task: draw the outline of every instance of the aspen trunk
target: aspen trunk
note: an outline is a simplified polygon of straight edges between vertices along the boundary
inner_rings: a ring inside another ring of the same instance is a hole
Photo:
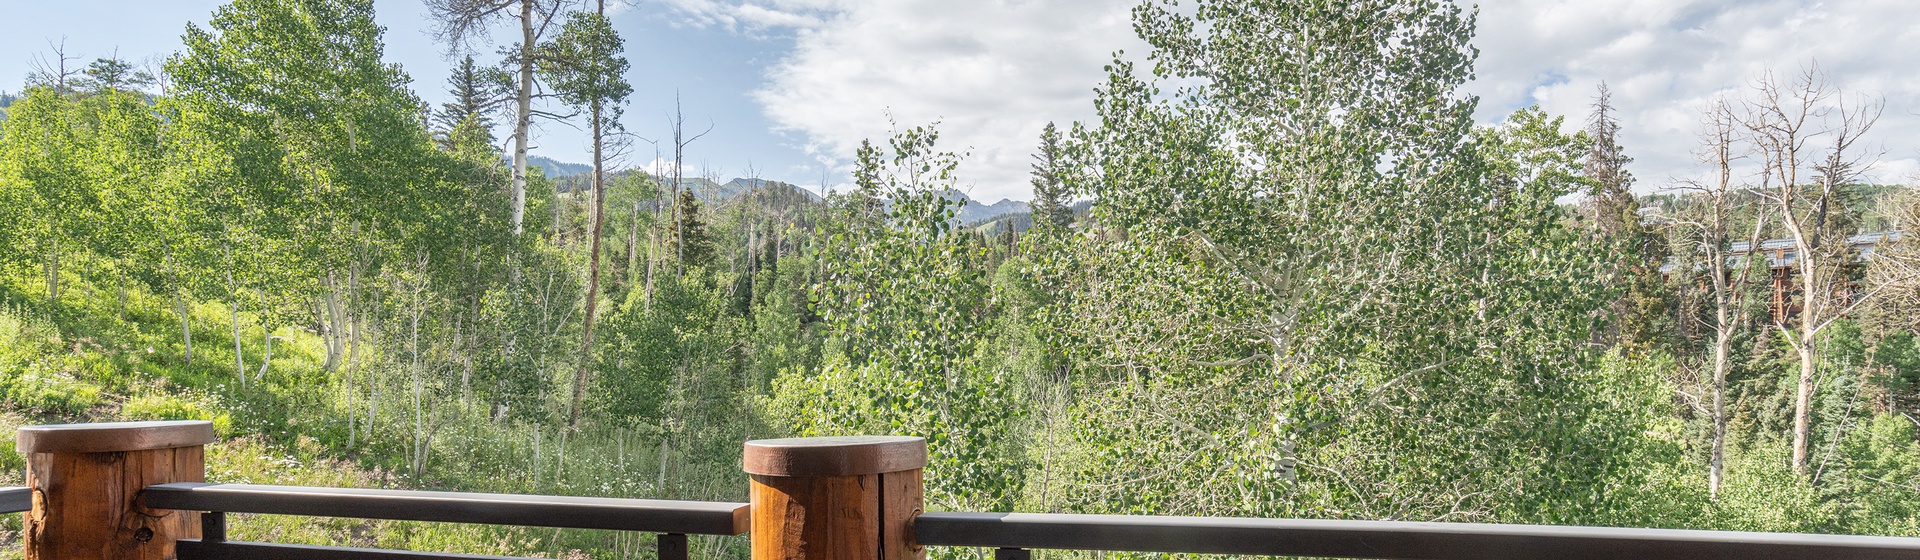
[[[667,436],[663,433],[658,454],[658,466],[659,466],[655,492],[662,496],[667,496],[666,487],[667,467],[669,449]]]
[[[421,300],[420,287],[415,285],[415,303],[409,326],[409,351],[411,360],[412,394],[412,401],[415,423],[411,453],[409,455],[411,471],[416,478],[420,475],[421,468],[420,459],[424,428],[422,404],[423,385],[419,338],[419,325],[424,306]]]
[[[1792,466],[1796,474],[1809,475],[1810,447],[1812,434],[1811,405],[1817,388],[1815,376],[1817,372],[1817,335],[1824,318],[1821,307],[1823,294],[1819,292],[1818,263],[1815,253],[1819,249],[1817,228],[1813,237],[1799,236],[1804,240],[1795,244],[1799,254],[1802,291],[1799,336],[1795,344],[1800,364],[1796,394],[1795,423]]]
[[[1816,370],[1815,335],[1806,325],[1807,312],[1803,310],[1800,340],[1795,343],[1796,350],[1799,355],[1799,375],[1796,391],[1792,463],[1795,474],[1807,476],[1810,463],[1811,417],[1811,404],[1816,390],[1815,381]]]
[[[235,356],[236,378],[239,387],[244,390],[247,386],[247,379],[242,346],[241,327],[238,309],[238,289],[232,274],[233,263],[229,246],[222,244],[222,251],[226,261],[225,276],[229,289],[230,317],[231,317]]]
[[[463,365],[461,381],[461,399],[463,411],[470,411],[471,397],[471,381],[474,371],[473,353],[477,350],[478,345],[473,332],[477,327],[468,323],[472,322],[472,318],[463,318],[455,322],[455,340],[465,347],[466,351],[461,353]]]
[[[1717,498],[1719,490],[1724,479],[1724,453],[1727,424],[1725,404],[1726,378],[1730,368],[1729,353],[1733,335],[1732,328],[1726,321],[1726,306],[1722,305],[1718,313],[1721,326],[1716,334],[1713,369],[1712,436],[1709,471],[1709,483],[1710,497]]]
[[[263,379],[269,370],[272,357],[273,336],[269,332],[263,336],[264,353],[262,362],[255,379]],[[263,329],[269,328],[263,325]]]
[[[657,253],[657,228],[649,228],[649,245],[643,303],[645,310],[650,312],[655,290],[655,284]]]
[[[273,327],[266,320],[267,301],[264,290],[257,290],[260,302],[260,308],[262,312],[261,325],[263,332],[264,355],[256,378],[263,379],[269,369],[272,357]]]
[[[583,324],[583,335],[578,367],[575,374],[567,424],[571,428],[577,428],[582,408],[591,359],[598,299],[601,255],[601,240],[604,223],[604,203],[605,197],[602,143],[603,139],[602,105],[596,100],[592,107],[593,128],[594,168],[592,180],[591,227],[589,246],[589,266]]]
[[[350,310],[343,310],[343,317],[346,327],[352,330],[346,341],[346,373],[342,377],[346,386],[347,401],[349,412],[349,448],[354,447],[357,434],[355,420],[358,415],[358,411],[351,401],[357,394],[352,382],[360,372],[358,357],[359,337],[362,329],[359,324],[359,318]],[[348,268],[348,305],[353,309],[358,309],[357,294],[357,280],[360,266],[356,259]]]
[[[366,440],[370,445],[373,439],[378,415],[378,397],[380,386],[380,366],[368,370],[367,376],[368,392],[368,398],[366,418],[366,425],[367,431]]]
[[[327,372],[333,372],[338,370],[345,353],[345,313],[340,295],[340,289],[335,271],[329,268],[323,280],[325,289],[322,305],[323,320],[327,323],[323,338],[325,354],[323,370]]]
[[[193,357],[192,337],[190,316],[181,291],[178,273],[170,245],[167,245],[165,259],[171,286],[172,296],[176,312],[180,320],[183,340],[183,361],[188,365],[192,365]]]
[[[45,263],[47,291],[50,303],[58,303],[60,299],[59,268],[59,246],[57,232],[49,236],[47,255]]]
[[[571,430],[560,430],[556,448],[556,462],[554,480],[557,485],[562,482],[564,474],[564,467],[566,463],[565,455],[567,439]]]
[[[637,272],[637,260],[638,253],[637,249],[639,218],[642,204],[640,200],[636,198],[633,203],[632,212],[630,216],[630,225],[627,246],[627,252],[625,276],[625,285],[628,290],[632,289],[635,283],[634,279]]]
[[[511,196],[512,202],[510,219],[513,233],[517,236],[523,233],[523,220],[525,207],[527,176],[527,159],[529,144],[534,55],[535,47],[533,21],[535,15],[532,0],[521,0],[520,5],[521,48],[516,99],[516,118],[515,122]]]

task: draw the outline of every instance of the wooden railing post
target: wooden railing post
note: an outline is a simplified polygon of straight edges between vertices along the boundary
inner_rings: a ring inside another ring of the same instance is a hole
[[[756,440],[745,443],[744,468],[751,476],[751,560],[924,560],[925,551],[914,543],[911,523],[923,508],[922,470],[927,460],[927,447],[923,437],[868,436]]]
[[[17,430],[16,449],[27,456],[28,482],[33,500],[24,525],[26,560],[162,560],[174,557],[175,540],[200,537],[200,520],[193,512],[145,509],[139,502],[138,493],[151,484],[204,481],[204,445],[216,439],[210,421],[155,421],[27,426]]]

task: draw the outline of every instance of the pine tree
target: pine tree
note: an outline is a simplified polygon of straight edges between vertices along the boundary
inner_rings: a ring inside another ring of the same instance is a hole
[[[462,123],[470,118],[474,120],[475,129],[487,132],[487,143],[492,144],[491,130],[493,125],[491,115],[498,110],[509,100],[507,78],[499,69],[477,67],[473,56],[468,55],[447,79],[447,89],[453,100],[442,104],[433,116],[433,122],[444,132],[451,132],[462,128]]]
[[[1038,153],[1033,156],[1036,161],[1032,166],[1033,201],[1031,205],[1034,227],[1068,227],[1074,219],[1070,203],[1070,194],[1062,179],[1063,172],[1060,149],[1060,136],[1054,123],[1050,122],[1044,127]]]
[[[690,189],[684,189],[679,192],[678,203],[675,207],[678,215],[676,217],[681,226],[670,233],[674,249],[674,254],[679,254],[683,265],[691,267],[707,265],[712,261],[714,253],[713,243],[707,231],[705,222],[700,218],[700,204]]]
[[[81,89],[96,92],[135,89],[155,83],[155,78],[148,72],[136,69],[132,63],[116,58],[98,58],[81,72],[84,76],[73,80],[75,86]]]
[[[1662,340],[1665,327],[1672,322],[1666,318],[1670,295],[1661,284],[1657,265],[1665,260],[1664,243],[1642,223],[1639,214],[1639,202],[1632,192],[1633,176],[1624,167],[1634,159],[1625,154],[1618,141],[1620,126],[1612,106],[1609,90],[1603,82],[1598,89],[1587,131],[1591,144],[1582,170],[1588,181],[1587,199],[1583,205],[1583,212],[1591,225],[1593,238],[1613,246],[1615,257],[1609,282],[1622,296],[1612,306],[1613,322],[1597,334],[1605,341],[1619,343],[1629,355],[1639,353]]]
[[[1616,140],[1620,127],[1611,104],[1610,91],[1603,82],[1599,87],[1587,131],[1592,142],[1583,170],[1590,181],[1585,210],[1593,226],[1601,235],[1618,236],[1640,229],[1637,213],[1638,203],[1631,191],[1633,177],[1624,167],[1633,160],[1626,155]]]

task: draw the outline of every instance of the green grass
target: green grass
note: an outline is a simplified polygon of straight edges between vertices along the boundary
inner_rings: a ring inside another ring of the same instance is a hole
[[[439,398],[429,404],[433,428],[425,465],[416,472],[409,461],[414,442],[410,395],[388,390],[372,435],[347,433],[350,414],[364,421],[365,396],[351,399],[338,374],[324,371],[322,340],[298,328],[277,328],[271,369],[243,390],[236,379],[230,311],[219,301],[192,303],[193,358],[188,362],[171,300],[129,285],[123,306],[120,291],[68,274],[62,300],[50,303],[32,271],[0,269],[0,431],[29,424],[154,419],[211,419],[222,439],[208,449],[209,481],[349,487],[369,487],[608,496],[744,500],[745,478],[688,485],[680,464],[668,488],[661,488],[657,441],[592,427],[571,435],[552,428],[489,421],[484,406]],[[229,531],[237,539],[560,558],[652,558],[652,536],[647,534],[237,514]],[[263,351],[257,317],[242,312],[241,348],[253,376]],[[0,484],[23,484],[24,462],[7,438],[0,456]],[[697,556],[744,556],[743,538],[696,539]],[[20,516],[0,516],[0,559],[19,556]],[[373,367],[388,367],[380,356],[372,356]]]

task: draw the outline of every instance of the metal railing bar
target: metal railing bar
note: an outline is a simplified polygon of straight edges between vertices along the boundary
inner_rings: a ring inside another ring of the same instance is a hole
[[[224,512],[203,512],[201,516],[201,539],[208,542],[223,542],[227,540],[227,534],[226,517]]]
[[[1920,538],[1593,527],[1449,523],[1012,513],[925,513],[913,521],[918,545],[1083,550],[1394,559],[1465,560],[1732,558],[1755,560],[1819,558],[1833,560],[1920,558]]]
[[[689,545],[687,536],[683,534],[658,534],[656,542],[657,559],[662,560],[689,560]]]
[[[0,513],[13,513],[31,510],[31,489],[26,487],[0,487]]]
[[[175,542],[178,560],[258,560],[264,558],[281,560],[529,560],[515,557],[423,552],[398,550],[226,541],[209,541],[202,539],[182,539]]]
[[[748,504],[740,503],[391,490],[232,484],[173,483],[149,486],[140,493],[144,505],[149,508],[443,522],[617,530],[688,534],[739,535],[749,528]]]

